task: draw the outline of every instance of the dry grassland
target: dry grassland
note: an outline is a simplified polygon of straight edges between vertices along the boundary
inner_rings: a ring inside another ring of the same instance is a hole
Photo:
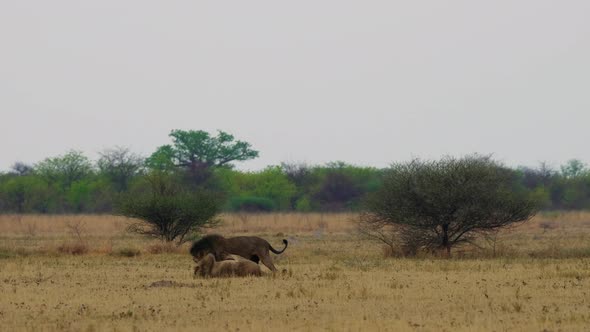
[[[0,331],[71,330],[75,331],[128,330],[151,331],[171,330],[204,331],[314,330],[353,331],[389,330],[394,331],[475,331],[479,330],[570,331],[587,330],[590,326],[590,213],[553,213],[539,216],[529,223],[502,233],[495,241],[481,244],[497,246],[495,254],[489,249],[457,251],[453,259],[439,259],[434,257],[406,258],[384,258],[381,246],[355,235],[352,214],[302,214],[228,215],[223,217],[224,223],[214,231],[227,235],[253,234],[265,237],[276,247],[282,247],[280,240],[287,237],[291,242],[285,254],[275,256],[275,265],[286,272],[259,278],[193,279],[191,271],[194,264],[187,253],[187,247],[176,248],[162,246],[156,241],[125,234],[126,219],[109,216],[0,216]],[[85,250],[71,250],[80,244]]]

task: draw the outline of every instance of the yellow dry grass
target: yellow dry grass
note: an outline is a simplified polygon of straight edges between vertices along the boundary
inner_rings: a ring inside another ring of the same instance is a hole
[[[257,331],[263,330],[402,331],[475,331],[479,330],[574,331],[587,329],[590,323],[590,212],[539,215],[529,223],[502,233],[497,241],[498,257],[488,259],[488,252],[466,258],[440,259],[431,257],[417,258],[383,258],[380,245],[355,236],[351,214],[288,214],[226,215],[222,226],[214,231],[227,235],[244,234],[261,235],[280,248],[280,238],[287,237],[290,243],[286,253],[274,257],[277,267],[287,272],[260,278],[192,279],[191,270],[194,264],[186,252],[186,246],[177,250],[151,250],[158,242],[123,233],[127,219],[107,216],[0,216],[0,326],[3,331],[73,330],[78,331],[116,330]],[[87,245],[90,253],[83,255],[63,254],[54,248],[81,240],[71,227],[80,224],[84,226],[81,241]],[[141,254],[126,256],[129,249],[136,249]]]
[[[307,233],[320,230],[332,233],[337,232],[346,232],[354,229],[354,224],[350,222],[358,216],[352,213],[334,213],[330,214],[322,213],[235,213],[233,214],[225,214],[220,216],[221,224],[214,230],[218,232],[247,233],[270,233],[274,232],[291,233]],[[0,234],[7,236],[45,236],[68,235],[70,225],[83,224],[86,234],[98,236],[114,236],[122,234],[130,220],[124,217],[105,215],[0,215]]]

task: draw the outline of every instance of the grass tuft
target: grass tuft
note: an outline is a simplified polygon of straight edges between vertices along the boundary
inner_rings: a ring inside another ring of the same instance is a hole
[[[166,243],[160,242],[162,243],[155,243],[148,246],[147,245],[146,251],[151,254],[157,254],[178,253],[184,253],[189,251],[184,248],[185,247],[174,245],[176,244],[170,243]]]
[[[135,257],[141,255],[141,251],[139,249],[133,248],[123,248],[116,251],[116,255],[118,256],[125,257]]]
[[[87,244],[80,242],[76,242],[78,243],[64,243],[56,248],[58,253],[76,255],[84,255],[88,253],[89,252],[89,248]]]

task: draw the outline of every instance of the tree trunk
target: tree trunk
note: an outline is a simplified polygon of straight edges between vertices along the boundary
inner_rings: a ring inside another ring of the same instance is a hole
[[[448,232],[448,224],[443,224],[442,228],[443,232],[442,247],[446,249],[446,254],[447,258],[450,258],[451,254],[451,245],[449,241]]]

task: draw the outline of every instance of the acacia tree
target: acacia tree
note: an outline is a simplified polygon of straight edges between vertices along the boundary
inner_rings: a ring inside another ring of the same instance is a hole
[[[235,140],[234,136],[222,131],[218,131],[218,136],[212,136],[207,132],[200,130],[196,131],[192,130],[187,131],[183,130],[172,130],[169,136],[173,139],[173,145],[164,145],[158,148],[145,162],[150,168],[163,171],[170,171],[178,169],[182,169],[187,171],[193,181],[198,184],[203,183],[210,175],[211,167],[230,166],[233,161],[244,161],[258,157],[259,152],[252,149],[250,143],[238,140]]]
[[[214,226],[217,222],[215,217],[221,210],[221,200],[217,196],[203,190],[185,191],[172,175],[158,172],[154,172],[145,176],[148,183],[147,190],[126,193],[121,196],[116,207],[118,214],[138,220],[128,225],[128,231],[161,239],[167,242],[177,241],[179,245],[190,239],[191,235],[198,234],[203,228]]]
[[[398,242],[407,255],[422,249],[430,250],[443,249],[449,256],[453,246],[472,241],[478,234],[490,232],[516,223],[528,220],[536,213],[538,204],[528,192],[515,186],[515,172],[486,157],[474,155],[458,159],[448,157],[438,161],[425,161],[415,160],[408,163],[394,164],[384,176],[383,183],[380,189],[370,195],[365,204],[366,211],[361,215],[359,231],[391,245],[393,239]]]

